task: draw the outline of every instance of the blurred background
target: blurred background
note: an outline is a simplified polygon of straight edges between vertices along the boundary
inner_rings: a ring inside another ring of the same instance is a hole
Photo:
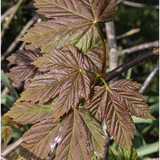
[[[23,90],[23,84],[16,84],[8,79],[9,68],[13,67],[9,63],[6,58],[19,49],[23,49],[25,44],[17,40],[22,37],[26,30],[31,27],[34,23],[42,18],[41,16],[36,14],[32,0],[1,0],[1,26],[2,24],[1,33],[1,81],[1,119],[1,139],[2,149],[6,148],[10,144],[20,138],[30,127],[29,125],[21,125],[16,123],[10,119],[3,116],[10,108]],[[122,54],[118,58],[118,65],[122,64],[140,55],[152,50],[153,48],[158,47],[159,31],[159,0],[127,0],[129,1],[119,0],[119,8],[114,20],[113,24],[115,28],[115,40],[117,52]],[[151,57],[151,58],[121,74],[119,78],[132,79],[140,83],[145,84],[144,88],[140,90],[148,99],[148,104],[152,114],[157,119],[154,121],[149,119],[145,120],[133,117],[137,129],[134,133],[135,137],[133,141],[134,146],[140,159],[158,159],[159,155],[159,88],[158,57]],[[100,24],[101,28],[106,39],[106,45],[108,46],[106,27],[104,24]],[[116,149],[116,144],[111,140],[111,145]],[[101,43],[97,43],[97,47],[102,47]],[[109,65],[109,60],[107,58],[107,64]],[[107,46],[107,50],[109,53],[109,50]],[[109,71],[109,66],[108,67],[107,71]]]

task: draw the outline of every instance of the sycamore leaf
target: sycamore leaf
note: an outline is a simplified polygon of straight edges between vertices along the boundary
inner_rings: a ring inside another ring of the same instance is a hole
[[[96,65],[97,69],[102,69],[103,59],[102,58],[103,50],[102,50],[98,48],[93,48],[92,50],[88,50],[87,53],[87,55],[94,64]]]
[[[53,114],[53,103],[49,104],[35,104],[23,102],[18,102],[14,104],[10,111],[9,111],[4,115],[11,118],[15,121],[22,124],[33,124],[42,121],[47,118],[52,116]]]
[[[38,9],[38,13],[45,15],[50,20],[38,23],[34,27],[30,29],[27,33],[21,40],[31,43],[35,46],[40,47],[44,51],[51,51],[53,47],[56,48],[62,48],[65,44],[69,44],[74,45],[81,49],[86,53],[87,50],[92,47],[98,35],[98,32],[95,26],[97,22],[108,22],[112,20],[116,12],[117,8],[115,0],[75,0],[42,0],[35,0],[35,5]]]
[[[54,141],[58,135],[59,133],[60,125],[57,123],[53,123],[53,119],[47,119],[49,120],[45,120],[32,126],[30,130],[26,132],[25,133],[22,138],[25,142],[22,145],[22,147],[29,151],[31,156],[33,153],[36,156],[42,159],[48,158],[47,157],[52,147],[52,143],[54,143]]]
[[[88,99],[90,92],[90,81],[89,77],[87,73],[87,70],[95,70],[95,67],[88,57],[78,51],[78,49],[73,46],[69,46],[64,48],[64,51],[54,49],[49,53],[43,55],[43,57],[38,58],[33,64],[37,66],[39,70],[46,73],[42,75],[35,76],[31,83],[27,86],[25,91],[23,92],[21,97],[19,101],[23,100],[35,102],[43,103],[48,101],[53,98],[59,94],[58,98],[55,101],[55,114],[57,118],[58,118],[69,111],[70,109],[74,107],[78,104],[80,99],[83,98]]]
[[[23,50],[19,50],[15,53],[11,55],[8,59],[11,64],[15,65],[17,65],[10,69],[9,78],[14,82],[18,84],[21,82],[25,82],[25,84],[29,83],[30,79],[34,77],[34,75],[38,72],[36,67],[34,65],[30,64],[37,59],[37,58],[41,56],[40,51],[34,47],[31,46],[27,49]]]
[[[49,18],[70,19],[75,17],[76,18],[81,18],[81,17],[88,20],[93,20],[106,22],[107,21],[114,16],[116,9],[117,9],[116,2],[112,0],[77,0],[79,1],[71,0],[58,0],[60,1],[52,0],[42,0],[44,1],[39,0],[35,0],[35,7],[38,8],[38,13],[45,15],[48,19]]]
[[[133,131],[135,129],[135,125],[132,120],[131,115],[132,114],[138,117],[145,118],[154,118],[150,113],[150,111],[146,102],[146,97],[141,94],[136,91],[136,90],[140,88],[142,86],[140,84],[131,80],[122,79],[122,80],[117,81],[109,85],[109,88],[104,86],[100,87],[100,86],[95,87],[95,93],[90,103],[87,107],[95,117],[100,123],[105,117],[106,124],[106,128],[115,141],[115,142],[120,144],[121,146],[127,148],[125,149],[130,150],[132,142],[133,136],[134,136]]]
[[[91,116],[88,111],[82,110],[79,111],[75,109],[75,110],[67,114],[61,121],[56,121],[58,122],[54,123],[53,119],[44,120],[44,121],[39,123],[32,126],[30,130],[26,132],[22,138],[23,138],[25,142],[22,146],[24,148],[29,151],[36,156],[42,159],[45,159],[50,151],[55,149],[54,148],[57,143],[58,145],[56,151],[56,155],[55,160],[69,160],[74,158],[74,159],[78,160],[91,159],[95,151],[96,153],[103,154],[104,147],[104,143],[103,132],[99,123],[93,118]]]
[[[64,121],[63,131],[65,131],[66,132],[62,132],[62,140],[58,146],[56,153],[56,155],[55,160],[62,160],[60,159],[67,160],[75,159],[78,160],[91,159],[91,158],[94,154],[93,150],[94,151],[98,154],[103,155],[104,149],[104,143],[103,132],[101,129],[100,123],[99,125],[94,118],[92,118],[88,111],[82,110],[78,111],[76,110],[70,114]]]

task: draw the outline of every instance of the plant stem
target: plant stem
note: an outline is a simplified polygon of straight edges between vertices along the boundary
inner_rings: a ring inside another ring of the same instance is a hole
[[[118,68],[119,62],[119,56],[117,50],[116,34],[115,30],[115,26],[114,21],[112,21],[108,23],[105,23],[106,34],[109,50],[109,69],[110,71],[116,68],[117,66]],[[116,77],[116,78],[112,80],[112,82],[118,80],[118,77]]]
[[[121,56],[123,56],[125,52],[126,53],[131,54],[138,51],[147,49],[157,47],[159,46],[159,40],[155,40],[157,41],[149,42],[138,45],[125,49],[121,51],[118,51],[118,55]]]
[[[106,72],[106,48],[104,40],[104,38],[101,31],[99,25],[98,27],[98,23],[95,23],[95,25],[100,36],[102,42],[103,48],[103,59],[102,72],[103,73],[105,74]]]
[[[134,59],[127,62],[126,63],[119,66],[110,72],[106,74],[106,82],[110,81],[111,80],[122,73],[123,72],[129,69],[130,68],[131,68],[144,61],[148,59],[152,56],[158,56],[159,54],[159,48],[155,48],[157,49],[152,50],[154,51],[148,52],[139,56]]]
[[[4,24],[2,28],[1,36],[1,40],[2,39],[6,31],[6,30],[9,26],[9,25],[17,11],[24,0],[19,0],[16,5],[13,11],[6,22]]]
[[[1,156],[5,156],[4,157],[6,156],[18,147],[23,141],[23,139],[21,138],[15,142],[7,147],[3,152],[2,150]]]
[[[109,88],[106,82],[103,78],[100,78],[100,79],[104,84],[107,90],[109,89]]]

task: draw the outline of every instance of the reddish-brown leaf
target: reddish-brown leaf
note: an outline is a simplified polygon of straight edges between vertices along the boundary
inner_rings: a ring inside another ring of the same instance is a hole
[[[6,113],[5,116],[7,116],[11,118],[15,121],[22,124],[33,124],[44,120],[50,117],[53,117],[53,112],[54,106],[53,108],[53,103],[49,104],[37,104],[22,102],[16,102],[11,109],[11,110]]]
[[[92,50],[88,50],[87,55],[94,64],[96,65],[97,69],[102,69],[103,59],[102,58],[103,50],[102,50],[98,48],[93,48]]]
[[[91,159],[95,151],[98,154],[103,155],[104,147],[104,137],[103,132],[99,123],[90,115],[88,111],[84,110],[79,110],[79,111],[75,109],[73,112],[73,110],[69,113],[60,121],[58,121],[54,123],[53,119],[51,119],[45,120],[32,126],[30,130],[26,132],[22,138],[23,138],[25,142],[23,143],[22,147],[30,152],[26,154],[31,157],[34,155],[42,159],[45,159],[50,151],[52,151],[52,153],[55,148],[55,145],[58,144],[56,151],[56,155],[55,159],[58,160],[69,160],[74,158],[74,159],[78,160]]]
[[[33,154],[39,158],[43,159],[47,158],[48,155],[52,148],[52,146],[54,142],[58,136],[59,134],[60,126],[58,122],[54,123],[53,124],[53,119],[48,119],[36,124],[33,126],[32,126],[30,130],[26,132],[25,133],[22,138],[24,139],[24,143],[22,145],[23,148],[30,152],[31,153],[27,153],[27,156],[32,157]]]
[[[92,118],[88,111],[83,110],[77,111],[79,110],[74,110],[74,112],[70,113],[66,118],[64,121],[63,126],[62,139],[57,149],[56,154],[55,160],[69,160],[73,159],[80,160],[87,160],[91,159],[94,153],[94,151],[98,154],[103,155],[104,153],[104,143],[103,132],[101,128],[100,124],[98,124],[94,118]]]
[[[18,100],[23,100],[42,103],[46,102],[53,98],[59,94],[58,98],[55,101],[55,112],[56,118],[58,118],[69,111],[70,109],[74,107],[78,104],[80,99],[83,98],[88,99],[90,92],[90,81],[89,77],[87,73],[87,70],[95,70],[96,68],[95,66],[89,58],[83,54],[78,51],[78,49],[72,46],[64,47],[64,51],[53,49],[50,53],[42,55],[44,56],[39,58],[33,63],[41,71],[46,73],[42,75],[35,76],[31,83],[27,86],[25,91],[23,92],[21,98]]]
[[[134,135],[132,131],[136,128],[132,120],[131,115],[132,114],[138,117],[145,118],[150,118],[154,119],[154,118],[150,113],[150,111],[146,102],[146,97],[136,91],[136,90],[140,88],[141,86],[139,83],[124,79],[125,80],[120,80],[113,83],[109,85],[109,88],[105,86],[100,87],[100,86],[95,87],[95,93],[92,99],[91,98],[91,102],[87,107],[95,117],[100,123],[105,117],[107,131],[108,131],[115,141],[117,143],[129,150],[132,144],[132,140]]]
[[[58,0],[60,1],[54,0],[42,0],[44,1],[39,0],[35,0],[35,7],[38,8],[38,13],[45,15],[48,18],[56,18],[63,19],[82,18],[87,20],[96,21],[100,21],[107,22],[111,20],[109,19],[113,19],[113,18],[117,9],[116,2],[113,0]]]
[[[10,70],[9,77],[13,82],[19,84],[21,82],[25,82],[25,84],[29,83],[31,78],[33,78],[36,73],[37,75],[37,69],[34,65],[30,64],[37,59],[37,58],[41,56],[40,52],[41,51],[35,48],[36,47],[29,46],[28,49],[23,50],[19,50],[15,53],[11,55],[8,59],[11,64],[16,65]]]
[[[108,22],[112,20],[116,12],[117,8],[115,0],[59,0],[35,0],[35,5],[38,9],[38,12],[45,15],[50,20],[42,22],[36,24],[35,27],[31,28],[27,33],[21,40],[31,43],[35,46],[40,47],[43,51],[48,52],[46,51],[51,51],[53,47],[56,48],[60,48],[67,44],[75,45],[86,53],[87,50],[93,46],[98,36],[98,33],[95,24],[98,22]]]

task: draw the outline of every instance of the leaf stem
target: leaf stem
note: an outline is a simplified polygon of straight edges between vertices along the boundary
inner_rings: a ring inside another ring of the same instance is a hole
[[[102,42],[103,48],[103,59],[102,72],[103,73],[105,74],[106,70],[106,48],[103,35],[101,31],[99,25],[98,27],[98,23],[95,23],[95,25],[100,36]]]
[[[101,77],[100,78],[100,79],[104,84],[107,90],[109,89],[109,88],[105,80]]]

